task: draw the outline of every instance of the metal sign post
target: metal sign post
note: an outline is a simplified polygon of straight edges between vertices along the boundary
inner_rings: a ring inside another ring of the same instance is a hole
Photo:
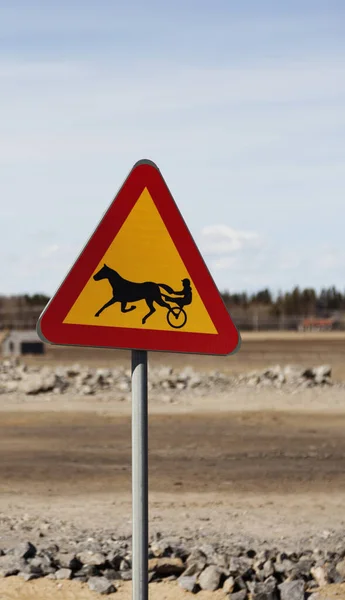
[[[147,352],[140,350],[132,350],[132,357],[132,600],[148,600],[148,435]]]

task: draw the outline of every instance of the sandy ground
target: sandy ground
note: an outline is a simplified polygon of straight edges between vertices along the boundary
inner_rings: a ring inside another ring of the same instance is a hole
[[[89,590],[87,585],[71,581],[59,583],[47,580],[40,580],[24,583],[17,577],[11,577],[0,581],[1,600],[95,600],[102,597]],[[152,583],[149,587],[149,600],[187,600],[191,598],[191,594],[182,590],[173,582],[163,582],[159,583]],[[325,600],[344,600],[345,596],[345,585],[330,585],[320,591],[320,597]],[[119,585],[115,596],[116,600],[131,600],[132,596],[132,589],[130,583],[124,582]],[[228,596],[221,590],[214,592],[201,591],[197,595],[197,600],[222,600]]]
[[[176,404],[165,404],[153,396],[150,400],[149,438],[150,466],[150,533],[196,540],[287,547],[341,544],[345,530],[345,391],[340,389],[330,388],[323,391],[308,390],[294,395],[264,391],[233,390],[219,396],[202,398],[182,396]],[[0,396],[0,517],[2,525],[0,544],[23,534],[10,528],[11,520],[24,515],[27,523],[27,537],[33,539],[43,521],[51,523],[47,536],[54,537],[55,531],[81,529],[112,530],[118,535],[129,535],[131,530],[131,402],[116,402],[107,396],[89,399],[64,396],[58,399],[49,395],[36,398]],[[228,372],[241,372],[274,364],[331,364],[337,379],[345,379],[344,355],[345,337],[339,334],[334,337],[286,336],[282,339],[244,336],[242,349],[237,356],[221,359],[213,357],[187,357],[156,354],[149,358],[153,363],[178,365],[191,364],[200,370],[215,369]],[[23,583],[18,577],[0,580],[0,599],[44,598],[83,599],[97,597],[82,586],[67,581],[59,589],[56,582],[42,581]],[[128,354],[109,351],[84,351],[53,348],[43,360],[49,363],[86,362],[90,364],[128,364]],[[150,585],[152,599],[186,598],[187,594],[179,591],[174,583]],[[116,597],[124,600],[130,597],[130,584],[124,584]],[[221,591],[217,594],[198,594],[200,599],[225,597]],[[345,598],[345,593],[339,586],[334,588],[337,598]]]
[[[103,596],[90,591],[87,585],[72,581],[59,583],[47,580],[32,581],[24,584],[19,578],[12,577],[4,580],[0,580],[0,588],[1,600],[95,600]],[[185,600],[192,597],[191,594],[180,589],[175,583],[163,582],[159,583],[152,583],[149,587],[149,596],[150,600]],[[132,596],[132,590],[131,583],[124,582],[116,585],[118,589],[116,595],[108,597],[113,597],[117,600],[131,600]],[[220,589],[216,592],[199,592],[197,596],[198,600],[222,600],[227,597]]]

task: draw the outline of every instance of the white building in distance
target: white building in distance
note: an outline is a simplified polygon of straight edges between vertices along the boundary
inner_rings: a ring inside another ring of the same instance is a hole
[[[21,331],[17,330],[13,330],[6,335],[1,344],[2,356],[18,356],[30,354],[45,354],[45,346],[38,336],[35,330],[25,330]]]

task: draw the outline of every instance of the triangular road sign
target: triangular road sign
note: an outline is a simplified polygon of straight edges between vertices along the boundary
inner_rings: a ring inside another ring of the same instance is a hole
[[[120,190],[70,271],[39,319],[37,330],[43,340],[53,344],[223,355],[233,353],[239,348],[240,338],[213,280],[177,207],[157,166],[149,160],[136,163]]]

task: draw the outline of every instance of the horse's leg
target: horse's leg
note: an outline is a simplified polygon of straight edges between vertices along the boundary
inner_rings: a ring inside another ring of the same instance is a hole
[[[121,301],[121,312],[124,313],[130,312],[136,309],[136,306],[132,306],[128,308],[126,308],[126,306],[127,302],[123,301],[122,303]]]
[[[164,297],[166,301],[170,302],[174,302],[174,303],[180,298],[176,298],[169,296],[165,295],[162,297]]]
[[[168,309],[169,311],[171,308],[171,307],[168,303],[164,301],[160,293],[155,296],[154,301],[159,305]],[[177,302],[175,301],[179,299],[175,299],[171,297],[165,296],[168,300],[172,302]]]
[[[104,310],[118,301],[114,296],[110,301],[109,301],[100,309],[99,309],[95,315],[95,317],[98,317]]]
[[[150,310],[149,311],[143,318],[142,320],[142,324],[145,324],[146,321],[156,310],[153,305],[153,301],[146,299],[146,302]]]

